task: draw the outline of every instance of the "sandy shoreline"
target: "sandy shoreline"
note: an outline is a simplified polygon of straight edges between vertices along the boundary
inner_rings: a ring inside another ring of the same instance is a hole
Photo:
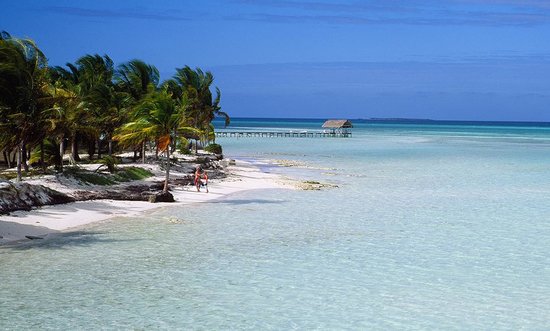
[[[22,240],[28,240],[25,236],[31,236],[45,238],[49,235],[95,222],[102,221],[119,216],[132,217],[149,210],[174,205],[183,205],[204,202],[222,198],[235,192],[258,189],[287,188],[280,176],[263,172],[257,167],[245,161],[237,160],[235,165],[227,167],[228,177],[220,180],[213,180],[209,182],[209,193],[196,191],[195,187],[174,187],[171,191],[176,201],[175,203],[152,203],[141,201],[100,200],[80,201],[68,204],[47,206],[27,211],[16,211],[7,216],[0,216],[0,245],[16,242]]]

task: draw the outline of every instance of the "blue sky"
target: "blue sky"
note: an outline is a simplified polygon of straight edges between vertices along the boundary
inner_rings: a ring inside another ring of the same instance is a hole
[[[216,78],[215,83],[222,91],[222,107],[232,116],[276,117],[349,118],[392,117],[467,120],[505,120],[550,121],[550,0],[375,0],[371,1],[303,0],[276,1],[272,0],[141,1],[131,0],[59,1],[20,0],[2,3],[0,27],[15,36],[33,38],[47,55],[51,65],[62,65],[88,53],[109,54],[117,64],[137,57],[158,67],[164,79],[172,76],[174,68],[186,65],[211,70]]]

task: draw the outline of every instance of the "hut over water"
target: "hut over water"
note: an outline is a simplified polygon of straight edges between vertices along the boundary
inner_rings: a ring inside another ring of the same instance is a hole
[[[343,119],[338,119],[340,120],[327,120],[322,126],[322,128],[327,129],[329,129],[331,134],[335,136],[338,136],[347,137],[351,136],[351,128],[353,128],[351,121]]]

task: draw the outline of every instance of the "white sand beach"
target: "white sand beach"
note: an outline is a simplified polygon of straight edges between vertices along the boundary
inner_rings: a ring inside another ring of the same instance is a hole
[[[17,211],[0,217],[0,245],[23,240],[28,240],[26,236],[45,238],[50,234],[55,233],[120,216],[133,217],[145,211],[169,205],[175,203],[152,203],[141,201],[100,200],[92,200],[88,201],[80,201],[67,204],[46,206],[28,211]],[[280,176],[263,172],[257,167],[245,161],[237,160],[235,165],[227,167],[228,176],[223,179],[217,179],[209,181],[209,192],[197,192],[194,186],[173,187],[172,192],[177,204],[188,204],[204,202],[222,198],[233,193],[246,190],[280,188],[289,188]],[[158,171],[154,179],[162,179],[162,172]],[[33,183],[38,184],[42,182],[34,180]],[[43,185],[52,186],[48,183],[44,182]]]

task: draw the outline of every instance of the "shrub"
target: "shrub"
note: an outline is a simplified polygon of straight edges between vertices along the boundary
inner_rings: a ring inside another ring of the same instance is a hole
[[[210,144],[204,148],[205,151],[216,154],[222,154],[222,146],[218,144],[214,143],[213,143],[211,144]]]
[[[112,156],[107,156],[102,159],[102,165],[106,166],[108,170],[111,174],[115,172],[116,170],[116,166],[118,163],[118,159]]]
[[[181,137],[178,143],[179,147],[179,149],[178,149],[180,153],[186,155],[191,154],[191,152],[189,148],[189,142],[187,138],[183,137]]]
[[[46,166],[52,165],[56,165],[56,167],[59,165],[61,158],[59,151],[59,147],[54,139],[45,139],[42,146],[44,147],[43,153],[44,161]],[[40,162],[41,156],[40,146],[36,146],[31,153],[31,156],[29,160],[29,163],[34,166],[41,166]]]

